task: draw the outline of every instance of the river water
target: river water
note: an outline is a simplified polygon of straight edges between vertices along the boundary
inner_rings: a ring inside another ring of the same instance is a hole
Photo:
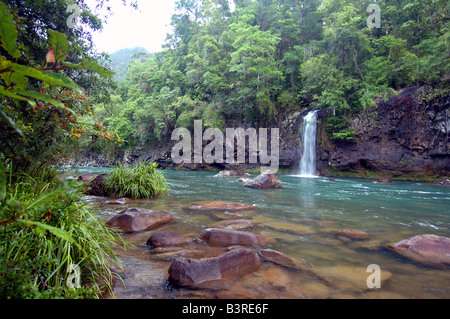
[[[292,175],[278,175],[285,189],[261,190],[246,188],[234,178],[214,178],[212,172],[164,171],[170,190],[169,195],[149,200],[137,200],[123,206],[103,205],[104,198],[86,196],[85,200],[106,221],[127,207],[134,207],[168,211],[180,220],[165,226],[155,231],[175,231],[193,239],[204,229],[219,221],[221,217],[211,213],[191,211],[186,207],[193,203],[206,200],[235,202],[255,205],[259,208],[245,217],[258,223],[252,232],[277,239],[277,243],[264,248],[273,249],[288,255],[312,271],[306,275],[304,271],[293,270],[266,263],[257,271],[219,289],[191,290],[174,287],[168,284],[168,270],[171,260],[152,250],[145,243],[153,232],[144,232],[124,235],[125,240],[134,245],[125,251],[118,249],[123,268],[120,274],[122,280],[115,285],[115,298],[308,298],[450,298],[450,271],[419,265],[379,248],[385,244],[392,243],[420,234],[433,234],[450,237],[450,188],[432,186],[415,182],[394,182],[390,184],[382,184],[363,179],[352,179],[304,178]],[[336,238],[336,231],[348,228],[366,231],[371,237],[361,242]],[[366,268],[373,263],[380,267],[383,281],[380,289],[368,289],[366,279],[371,273]],[[100,168],[81,168],[73,175],[91,173],[102,173],[109,170]]]

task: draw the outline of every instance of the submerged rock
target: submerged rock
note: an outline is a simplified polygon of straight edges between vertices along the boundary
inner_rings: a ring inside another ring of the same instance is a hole
[[[253,228],[256,224],[255,222],[249,220],[239,219],[238,220],[224,221],[213,224],[212,227],[213,228],[229,229],[234,230],[244,230]]]
[[[292,269],[300,270],[304,270],[305,268],[304,266],[290,257],[280,252],[270,249],[262,249],[258,251],[258,254],[262,260],[272,262],[280,266],[281,266]]]
[[[224,229],[212,228],[210,229],[205,229],[200,233],[199,238],[211,245],[216,246],[245,245],[243,246],[258,245],[264,245],[277,243],[275,239],[251,233],[247,232]]]
[[[113,200],[107,200],[102,203],[104,205],[124,205],[130,202],[130,199],[128,198],[119,198],[121,199]]]
[[[446,267],[450,266],[450,238],[431,234],[426,234],[422,235],[418,235],[401,241],[396,243],[386,245],[385,248],[406,258],[425,265],[441,267]]]
[[[252,210],[258,207],[256,206],[247,204],[230,202],[218,201],[204,201],[206,202],[201,202],[195,203],[189,206],[188,209],[192,210],[203,211],[233,211]]]
[[[170,214],[164,211],[155,211],[143,209],[134,208],[130,208],[123,211],[111,219],[106,223],[107,227],[116,228],[126,233],[136,232],[141,231],[147,231],[156,229],[164,225],[172,222],[176,220],[176,218]]]
[[[276,175],[272,174],[263,174],[244,184],[245,187],[261,189],[272,189],[283,188],[283,187],[280,180]]]
[[[364,231],[352,229],[343,229],[345,230],[337,231],[335,236],[347,238],[353,240],[365,240],[370,238],[370,235]]]
[[[215,282],[232,277],[239,277],[255,270],[260,266],[261,261],[255,252],[247,249],[240,249],[231,251],[217,257],[201,259],[197,260],[193,259],[179,258],[172,263],[168,270],[170,282],[182,287],[195,288],[200,288],[205,287],[205,283],[209,288],[213,288]]]
[[[333,288],[341,290],[356,291],[365,291],[370,289],[367,285],[367,280],[370,275],[366,267],[360,267],[341,265],[335,265],[337,266],[316,267],[311,270],[317,277]],[[384,283],[392,277],[392,274],[388,271],[381,269],[380,280],[382,288]]]

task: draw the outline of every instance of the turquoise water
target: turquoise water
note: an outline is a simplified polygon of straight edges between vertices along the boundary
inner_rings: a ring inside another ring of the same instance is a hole
[[[96,212],[106,220],[127,207],[135,207],[166,210],[179,218],[178,222],[157,230],[177,231],[194,239],[202,229],[209,227],[220,220],[220,216],[210,213],[189,211],[186,207],[197,201],[222,201],[252,204],[260,207],[244,218],[254,220],[258,225],[252,232],[277,239],[277,243],[269,247],[283,253],[307,266],[315,274],[309,277],[301,272],[267,266],[261,270],[226,288],[227,293],[252,298],[447,298],[450,294],[450,271],[419,265],[399,257],[379,247],[385,244],[395,242],[420,234],[434,234],[450,237],[450,188],[432,186],[415,182],[394,182],[390,184],[380,184],[371,180],[338,178],[333,181],[326,178],[303,178],[291,175],[278,175],[285,189],[259,190],[246,188],[234,178],[214,178],[212,172],[164,171],[170,190],[168,195],[157,199],[133,201],[125,206],[100,205],[104,199],[89,197],[85,199],[95,207]],[[228,294],[211,290],[197,291],[169,288],[167,284],[167,270],[171,261],[163,260],[145,246],[145,242],[152,232],[145,232],[124,237],[136,247],[121,255],[125,264],[124,282],[128,289],[117,287],[116,298],[219,298]],[[389,275],[389,279],[383,283],[381,289],[368,289],[364,279],[371,274],[366,272],[367,265],[378,264],[383,272]],[[367,232],[371,236],[368,240],[357,242],[336,238],[335,231],[351,228]],[[81,168],[76,174],[108,172],[108,169]]]

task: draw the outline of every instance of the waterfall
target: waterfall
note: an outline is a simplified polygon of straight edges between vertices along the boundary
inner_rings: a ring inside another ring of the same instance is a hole
[[[310,111],[304,118],[303,126],[302,149],[303,147],[300,168],[300,175],[306,177],[316,177],[316,142],[317,120],[317,111]]]

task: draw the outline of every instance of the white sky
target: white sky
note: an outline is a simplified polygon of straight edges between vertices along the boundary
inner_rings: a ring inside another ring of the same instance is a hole
[[[174,10],[176,0],[138,0],[138,11],[122,4],[122,0],[110,0],[109,5],[112,9],[113,15],[109,17],[104,25],[103,31],[93,33],[93,39],[97,49],[111,53],[123,48],[145,47],[150,52],[157,52],[162,50],[161,46],[165,41],[167,33],[171,30],[170,23]],[[92,8],[92,12],[100,13],[94,9],[96,4],[96,0],[86,0],[85,2]],[[101,11],[99,17],[103,18],[104,16]]]

